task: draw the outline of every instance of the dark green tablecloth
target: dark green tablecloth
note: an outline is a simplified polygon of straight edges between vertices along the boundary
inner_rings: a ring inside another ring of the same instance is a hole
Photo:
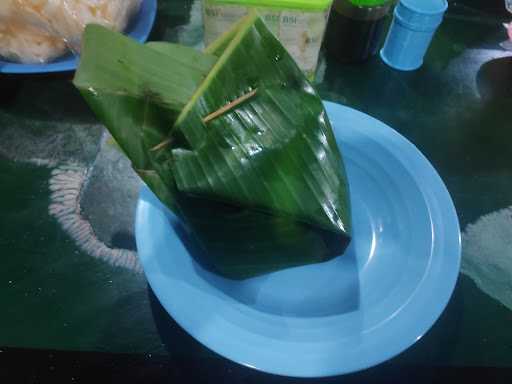
[[[135,254],[132,224],[138,181],[128,170],[127,163],[109,145],[101,127],[70,83],[72,73],[46,76],[1,76],[0,81],[0,252],[2,260],[0,271],[0,350],[13,348],[141,354],[150,359],[156,356],[170,363],[199,358],[221,366],[232,364],[201,346],[181,330],[164,311],[150,291],[138,265],[113,266],[107,256],[94,257],[90,250],[98,244],[131,255]],[[457,209],[462,230],[484,215],[512,206],[512,54],[501,49],[499,43],[506,38],[501,22],[508,20],[501,1],[484,2],[466,1],[451,4],[448,14],[434,39],[422,68],[410,73],[393,71],[377,57],[362,65],[342,65],[322,54],[316,85],[323,98],[350,106],[382,120],[413,142],[433,164],[447,185]],[[493,294],[474,283],[475,276],[461,274],[451,301],[440,319],[420,341],[386,364],[404,366],[512,366],[512,311]],[[202,41],[200,2],[161,0],[152,38],[199,46]],[[80,203],[77,215],[92,226],[95,242],[80,245],[49,210],[56,197],[50,193],[58,174],[71,175],[79,187],[70,191],[69,199]],[[237,374],[247,378],[251,371],[240,367]],[[512,288],[509,281],[501,281],[502,286]],[[0,355],[0,371],[5,370]]]

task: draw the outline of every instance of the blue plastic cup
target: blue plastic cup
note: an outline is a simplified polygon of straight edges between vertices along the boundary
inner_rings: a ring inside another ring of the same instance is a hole
[[[380,52],[380,56],[384,62],[393,68],[406,71],[418,69],[422,64],[424,56],[430,44],[436,30],[441,23],[448,4],[446,0],[401,0],[395,8],[393,20],[389,30],[383,47]]]

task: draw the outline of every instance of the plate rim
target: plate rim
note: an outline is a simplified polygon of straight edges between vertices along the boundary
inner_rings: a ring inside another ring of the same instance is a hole
[[[14,75],[22,75],[67,72],[76,70],[78,62],[78,58],[68,53],[52,62],[43,64],[25,64],[5,61],[0,58],[0,73]],[[141,35],[134,37],[133,35],[127,34],[141,43],[144,43],[148,38],[151,32],[155,22],[157,10],[157,0],[143,0],[141,7],[147,7],[147,18],[144,19],[144,28]]]
[[[385,351],[377,354],[378,358],[366,359],[356,366],[345,369],[341,363],[335,367],[324,367],[319,370],[298,366],[295,370],[282,369],[275,364],[255,364],[236,357],[236,351],[226,351],[226,346],[222,349],[203,334],[198,334],[176,314],[173,308],[168,308],[164,300],[159,297],[159,287],[154,286],[153,276],[147,272],[147,256],[143,255],[144,246],[141,234],[142,218],[147,208],[142,198],[145,190],[141,191],[136,211],[135,229],[137,246],[142,264],[151,287],[164,308],[184,330],[202,344],[220,355],[245,366],[269,373],[286,376],[299,377],[326,377],[354,372],[377,365],[401,353],[416,342],[432,327],[446,307],[454,290],[460,270],[461,246],[460,227],[453,202],[445,185],[437,172],[423,154],[408,140],[386,124],[364,113],[345,106],[330,102],[324,102],[329,118],[335,121],[336,114],[349,111],[366,119],[371,119],[379,126],[383,128],[371,133],[375,135],[382,135],[396,146],[408,148],[407,153],[414,153],[416,165],[429,173],[430,182],[427,186],[432,190],[422,191],[431,193],[430,199],[435,198],[437,203],[443,206],[442,220],[449,223],[448,228],[443,228],[442,234],[450,233],[453,248],[450,253],[451,265],[441,267],[448,268],[449,279],[443,282],[442,297],[435,301],[433,307],[429,307],[429,316],[423,320],[421,324],[412,328],[418,329],[413,336],[401,340]],[[404,166],[410,165],[401,158],[405,155],[399,151],[395,155]],[[446,241],[442,244],[441,256],[445,255],[448,245]],[[430,211],[431,207],[425,195],[423,197]],[[422,284],[427,275],[431,274],[430,269],[425,275],[420,284]],[[425,185],[426,181],[421,183],[414,177],[416,183]],[[335,122],[333,128],[336,132]]]

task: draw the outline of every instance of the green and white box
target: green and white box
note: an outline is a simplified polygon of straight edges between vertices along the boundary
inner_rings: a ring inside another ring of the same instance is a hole
[[[257,8],[258,12],[269,28],[281,42],[298,64],[301,69],[309,76],[313,75],[316,69],[319,53],[327,22],[332,0],[203,0],[203,12],[205,32],[205,44],[208,45],[223,33],[228,30],[231,25],[247,14],[250,8]]]

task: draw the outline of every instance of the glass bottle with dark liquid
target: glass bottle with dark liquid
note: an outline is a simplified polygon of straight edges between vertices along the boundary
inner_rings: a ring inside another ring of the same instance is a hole
[[[384,28],[386,24],[386,16],[394,1],[392,0],[334,0],[326,32],[325,39],[326,49],[329,55],[333,56],[341,62],[352,63],[362,62],[376,54],[381,44]]]

